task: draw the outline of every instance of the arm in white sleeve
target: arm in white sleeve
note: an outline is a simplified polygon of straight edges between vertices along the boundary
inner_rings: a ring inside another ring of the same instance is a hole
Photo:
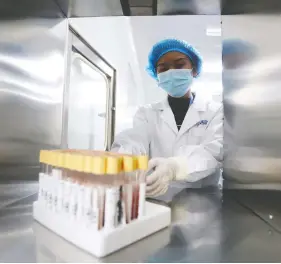
[[[136,113],[133,120],[133,127],[129,129],[125,130],[121,132],[116,136],[113,145],[112,143],[111,151],[122,153],[132,154],[141,155],[139,154],[145,155],[149,155],[149,136],[148,121],[146,117],[145,110],[144,108],[140,108]]]
[[[207,126],[202,143],[200,145],[186,146],[184,150],[184,154],[180,156],[168,158],[177,164],[177,171],[175,177],[176,180],[184,180],[188,182],[195,182],[204,178],[214,173],[217,169],[221,167],[221,163],[223,158],[223,109],[221,106]]]

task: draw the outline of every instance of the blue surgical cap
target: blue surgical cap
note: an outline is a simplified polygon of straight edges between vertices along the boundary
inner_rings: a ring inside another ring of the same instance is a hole
[[[223,41],[222,53],[223,55],[227,55],[238,54],[238,53],[243,54],[253,54],[254,48],[254,46],[247,42],[237,39],[228,39]]]
[[[243,55],[240,59],[240,65],[251,62],[252,61],[256,58],[256,47],[251,43],[238,39],[228,39],[223,41],[222,49],[222,53],[223,65],[228,59],[227,55]]]
[[[157,79],[157,76],[156,65],[159,59],[165,54],[169,52],[173,52],[174,51],[182,53],[189,57],[192,63],[195,68],[197,74],[196,77],[198,77],[201,72],[202,68],[202,63],[203,61],[201,56],[199,52],[192,46],[186,42],[181,40],[175,39],[166,39],[156,43],[152,48],[148,56],[148,65],[146,69],[149,74],[155,79]]]

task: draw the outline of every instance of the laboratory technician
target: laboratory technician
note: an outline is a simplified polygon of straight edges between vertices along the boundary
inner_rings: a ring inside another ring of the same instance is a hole
[[[222,104],[214,102],[209,97],[191,93],[191,87],[194,79],[199,77],[203,61],[198,51],[185,41],[174,39],[165,39],[155,44],[149,54],[147,71],[155,80],[160,88],[167,92],[167,97],[164,101],[145,106],[139,108],[134,118],[133,128],[122,132],[117,136],[112,146],[112,151],[125,152],[134,154],[145,153],[150,155],[149,169],[155,168],[154,172],[147,176],[147,196],[154,196],[163,195],[171,185],[180,188],[198,188],[217,185],[219,180],[222,157],[223,135],[223,115]],[[206,91],[209,86],[206,82]]]

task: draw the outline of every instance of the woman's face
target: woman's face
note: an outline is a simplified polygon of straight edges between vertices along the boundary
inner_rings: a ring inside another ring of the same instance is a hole
[[[185,54],[178,52],[169,52],[165,54],[158,60],[156,67],[157,74],[167,71],[171,69],[191,69],[193,68],[192,63],[188,56],[185,55]],[[197,75],[196,74],[195,70],[193,69],[193,76]]]

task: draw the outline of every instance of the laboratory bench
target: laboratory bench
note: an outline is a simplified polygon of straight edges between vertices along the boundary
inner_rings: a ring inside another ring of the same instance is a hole
[[[37,198],[37,183],[29,182],[12,183],[0,184],[0,262],[281,262],[281,192],[265,191],[235,191],[214,189],[196,190],[185,190],[181,191],[169,199],[159,202],[171,207],[172,213],[172,223],[170,227],[163,230],[102,259],[98,259],[72,245],[33,220],[32,215],[32,204]]]

